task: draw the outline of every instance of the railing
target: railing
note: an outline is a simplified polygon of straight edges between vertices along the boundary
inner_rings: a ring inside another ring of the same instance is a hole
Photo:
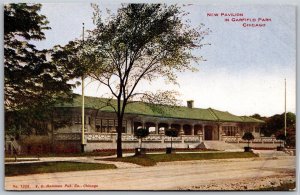
[[[112,141],[114,138],[115,137],[111,134],[100,134],[88,133],[86,134],[85,135],[86,139],[90,141]]]
[[[85,138],[87,142],[115,142],[117,137],[116,133],[109,133],[87,132],[89,133],[85,133]],[[69,141],[77,141],[81,139],[81,134],[79,133],[59,133],[55,134],[55,140],[64,141],[62,140]],[[183,142],[181,143],[188,142],[199,142],[202,140],[202,136],[196,135],[195,136],[191,135],[181,135],[183,136],[174,137],[173,136],[172,141],[177,142]],[[166,136],[162,134],[151,134],[145,138],[143,138],[143,141],[150,142],[167,142],[171,141],[171,137]],[[125,142],[138,142],[138,139],[132,134],[122,134],[122,141]]]
[[[259,138],[255,138],[255,139],[250,141],[250,143],[280,143],[280,140],[276,140],[276,138],[274,137],[263,137]],[[240,136],[222,136],[222,140],[229,143],[245,143],[249,142],[247,140],[243,140]]]
[[[200,136],[199,135],[195,136],[191,135],[184,135],[183,134],[182,139],[184,139],[184,142],[200,142],[201,140]]]
[[[143,141],[150,141],[157,142],[161,142],[164,136],[164,135],[155,134],[151,134],[145,138],[143,138]]]
[[[81,140],[81,134],[79,133],[56,133],[55,135],[54,133],[54,138],[55,140],[64,141],[76,141]]]
[[[15,139],[13,139],[9,141],[6,141],[7,152],[9,152],[13,155],[14,154],[20,154],[21,152],[21,147],[17,142]],[[11,147],[8,147],[9,146]]]
[[[138,140],[134,135],[130,134],[122,134],[122,141],[138,141]],[[115,135],[114,135],[115,137],[117,136]]]
[[[85,133],[85,138],[87,142],[115,142],[117,138],[117,137],[116,133],[105,133],[91,132],[87,132],[89,133]],[[193,142],[200,143],[203,139],[203,135],[180,135],[182,136],[174,137],[173,136],[172,141],[177,142],[188,143]],[[56,134],[55,135],[55,140],[67,141],[74,140],[72,141],[77,141],[81,139],[81,133],[58,133]],[[143,138],[143,141],[150,142],[169,142],[171,141],[171,137],[166,136],[162,134],[151,134],[145,138]],[[247,143],[247,141],[242,139],[241,136],[226,136],[222,135],[222,141],[224,141],[228,143]],[[256,138],[253,140],[249,142],[251,143],[280,143],[280,140],[276,140],[275,137],[262,137],[260,138]],[[132,134],[122,134],[122,141],[125,142],[138,142],[138,139]],[[15,147],[17,147],[16,145],[15,143]]]
[[[241,137],[227,136],[222,136],[222,140],[229,143],[238,143],[240,138]]]

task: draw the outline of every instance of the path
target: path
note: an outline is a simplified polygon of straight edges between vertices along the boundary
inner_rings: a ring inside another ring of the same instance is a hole
[[[284,177],[294,178],[296,161],[294,156],[281,156],[274,158],[231,159],[221,160],[207,160],[197,161],[175,162],[160,163],[156,166],[150,167],[130,167],[122,169],[84,171],[61,173],[55,173],[37,174],[25,176],[5,177],[5,188],[12,190],[24,190],[23,186],[28,190],[88,190],[165,190],[190,189],[194,186],[199,186],[208,185],[214,183],[227,183],[231,181],[241,180],[257,180],[265,178],[280,178],[284,179]]]

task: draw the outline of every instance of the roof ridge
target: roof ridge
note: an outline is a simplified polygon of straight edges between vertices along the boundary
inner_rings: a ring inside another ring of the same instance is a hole
[[[139,103],[148,105],[161,106],[175,107],[182,108],[188,108],[187,106],[181,105],[176,105],[172,106],[174,105],[162,104],[158,104],[149,102],[145,102],[140,100],[133,100],[135,101],[130,101],[130,103]],[[111,100],[115,100],[117,99],[111,98],[101,97],[89,96],[85,95],[85,97],[99,99]],[[192,107],[193,110],[207,110],[204,108]],[[80,94],[76,94],[74,95],[83,96]]]
[[[215,113],[212,108],[208,108],[208,109],[210,113],[215,119],[219,121],[220,119],[219,118]]]
[[[147,102],[139,101],[133,101],[131,105],[126,108],[125,113],[135,114],[139,114],[153,116],[176,118],[196,119],[203,120],[207,120],[219,122],[223,121],[240,122],[263,122],[263,121],[247,116],[241,116],[235,115],[227,111],[221,111],[210,107],[208,108],[199,108],[195,107],[191,109],[185,106],[180,105],[172,106],[168,105],[151,103]],[[115,104],[116,99],[112,98],[99,97],[89,96],[84,96],[88,98],[87,99],[85,108],[99,109],[102,111],[107,112],[114,111],[106,105],[104,109],[104,104],[107,100],[111,101]],[[70,103],[64,103],[58,107],[74,107],[80,107],[81,103],[81,95],[75,93],[74,102]],[[149,108],[153,106],[155,108]]]
[[[247,122],[246,119],[248,119],[252,120],[253,123],[255,121],[261,123],[265,123],[263,120],[255,118],[250,116],[244,115],[245,116],[240,116],[240,118],[244,121],[242,122]]]

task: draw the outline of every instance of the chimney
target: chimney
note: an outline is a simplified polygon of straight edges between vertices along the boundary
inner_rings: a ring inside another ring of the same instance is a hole
[[[189,108],[193,108],[194,106],[194,100],[188,100],[187,103],[187,107]]]

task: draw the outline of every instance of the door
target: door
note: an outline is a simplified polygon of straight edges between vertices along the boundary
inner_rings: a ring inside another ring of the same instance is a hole
[[[206,126],[205,129],[205,140],[212,140],[212,134],[213,128],[210,126]]]

